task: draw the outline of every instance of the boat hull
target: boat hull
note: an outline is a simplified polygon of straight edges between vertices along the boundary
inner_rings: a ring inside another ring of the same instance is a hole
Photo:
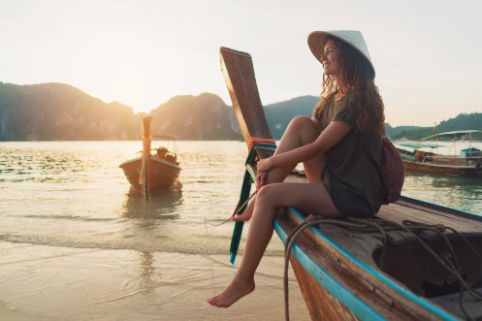
[[[457,176],[482,177],[482,157],[466,157],[448,156],[420,151],[412,152],[402,149],[398,149],[401,156],[405,170],[444,174]]]
[[[410,281],[404,280],[400,283],[391,278],[390,264],[395,265],[397,272],[401,264],[407,270],[407,274],[419,274],[421,279],[429,283],[442,283],[447,279],[442,270],[438,270],[429,260],[419,259],[414,262],[413,257],[426,254],[423,249],[418,255],[416,243],[407,242],[405,248],[414,254],[404,259],[404,248],[395,255],[402,257],[401,262],[386,264],[390,260],[390,248],[375,240],[368,234],[355,234],[344,228],[331,225],[317,225],[316,227],[308,228],[298,236],[290,257],[290,261],[311,317],[312,321],[325,320],[405,320],[409,321],[441,320],[454,321],[458,318],[447,313],[421,296],[422,295]],[[478,219],[470,220],[471,216],[464,216],[455,212],[451,213],[443,208],[427,207],[419,204],[418,209],[408,210],[416,204],[410,199],[404,197],[399,203],[384,207],[379,214],[380,219],[392,218],[395,211],[403,214],[402,219],[411,219],[410,215],[419,216],[423,209],[433,211],[426,219],[431,222],[440,215],[448,215],[446,223],[453,220],[466,222],[472,225],[470,233],[480,234],[482,221]],[[285,244],[288,237],[306,218],[304,214],[290,208],[279,213],[274,223],[275,231]],[[472,277],[477,275],[476,267],[467,262],[461,262]],[[482,242],[480,235],[470,239],[471,243],[482,251]],[[462,254],[467,244],[454,242],[455,250]],[[401,237],[397,233],[389,233],[394,242],[405,240],[405,236]],[[475,315],[481,316],[481,310],[477,303],[471,308]],[[377,248],[388,254],[382,258],[376,259]],[[433,248],[437,246],[437,238],[428,241]],[[432,270],[425,272],[427,266],[432,266]],[[415,292],[410,291],[407,286],[411,287]]]
[[[299,262],[295,257],[291,257],[290,262],[301,290],[303,296],[308,310],[312,320],[347,320],[345,321],[359,320],[359,318],[337,300],[331,293],[321,286],[317,281]]]
[[[482,177],[482,169],[479,171],[477,171],[476,166],[452,165],[448,165],[418,162],[414,161],[402,160],[405,169],[408,170],[427,172],[445,174],[452,175],[463,176]]]
[[[148,184],[147,191],[152,191],[157,190],[171,186],[177,179],[180,172],[180,167],[176,164],[163,160],[152,157],[149,160],[148,168],[149,168],[147,180]],[[127,179],[133,188],[139,191],[144,191],[144,186],[139,184],[139,177],[142,165],[142,158],[138,158],[127,161],[120,165]]]

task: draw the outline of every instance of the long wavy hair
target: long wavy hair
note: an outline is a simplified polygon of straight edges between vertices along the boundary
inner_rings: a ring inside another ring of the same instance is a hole
[[[384,105],[374,80],[375,76],[374,72],[366,58],[360,53],[349,45],[344,42],[333,37],[329,37],[335,44],[339,50],[340,55],[341,79],[349,94],[348,99],[349,112],[354,113],[359,115],[356,124],[359,131],[368,136],[373,137],[378,137],[384,134]],[[319,116],[332,97],[339,89],[338,85],[333,77],[329,75],[323,74],[322,90],[320,100],[315,107],[314,114]]]

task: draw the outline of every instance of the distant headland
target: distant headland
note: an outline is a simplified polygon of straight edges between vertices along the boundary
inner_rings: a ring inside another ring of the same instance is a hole
[[[106,103],[70,85],[59,83],[50,83],[31,85],[18,85],[0,82],[0,141],[86,140],[132,140],[140,138],[139,117],[146,114],[136,114],[131,107],[118,102]],[[204,93],[197,96],[187,95],[175,96],[148,113],[154,117],[153,132],[154,137],[170,136],[182,140],[241,140],[241,134],[232,108],[215,94]],[[467,129],[482,130],[482,113],[472,113],[470,114],[461,114],[454,118],[442,122],[433,127],[404,126],[392,127],[386,123],[386,134],[393,138],[417,139],[438,132]],[[265,106],[268,122],[274,137],[279,138],[294,115],[310,115],[318,98],[314,96],[304,96]]]

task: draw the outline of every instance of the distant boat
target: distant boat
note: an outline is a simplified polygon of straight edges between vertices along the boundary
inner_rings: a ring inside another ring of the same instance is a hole
[[[413,150],[407,150],[402,148],[398,148],[402,158],[405,169],[412,170],[453,175],[482,177],[482,151],[476,147],[471,147],[461,150],[460,155],[444,155],[421,150],[423,148],[427,148],[436,149],[442,145],[427,141],[439,138],[450,137],[455,141],[458,137],[465,136],[469,136],[475,133],[479,133],[479,130],[462,130],[441,133],[422,138],[420,142],[414,143],[401,143],[400,146],[408,147]]]
[[[122,169],[131,186],[136,190],[144,192],[147,199],[150,192],[171,186],[177,179],[181,168],[177,159],[177,155],[164,147],[156,148],[154,154],[151,153],[151,143],[152,139],[151,132],[151,125],[152,117],[148,116],[143,118],[143,152],[142,156],[127,161],[119,165]]]
[[[294,208],[281,208],[273,223],[274,228],[280,239],[286,244],[289,237],[301,231],[295,239],[290,261],[312,321],[370,321],[393,320],[418,321],[456,321],[469,316],[474,320],[482,320],[482,307],[480,296],[482,289],[482,274],[480,258],[482,254],[482,216],[476,215],[401,196],[401,200],[393,204],[383,206],[375,218],[353,222],[348,218],[326,219],[326,224],[307,219],[308,213],[303,213]],[[226,48],[221,48],[222,69],[241,131],[250,151],[246,164],[246,171],[238,205],[245,204],[249,198],[251,183],[256,175],[256,160],[272,156],[274,148],[274,142],[267,123],[257,88],[251,56],[245,53]],[[231,263],[235,260],[244,222],[236,222],[231,243]],[[289,175],[286,180],[290,182],[306,182],[305,178],[298,175]],[[397,226],[411,227],[420,232],[414,233],[397,230]],[[316,223],[303,230],[297,230],[307,222]],[[460,238],[448,229],[456,229],[465,239]],[[448,230],[438,233],[434,231],[444,225]],[[470,292],[462,290],[467,284]],[[377,228],[382,225],[386,228],[381,230]],[[404,224],[406,219],[413,222]],[[429,230],[419,231],[424,227]]]

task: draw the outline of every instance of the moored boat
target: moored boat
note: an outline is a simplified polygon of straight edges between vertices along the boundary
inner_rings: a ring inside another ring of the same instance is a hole
[[[154,154],[151,153],[151,143],[152,139],[150,127],[152,119],[150,116],[143,119],[143,152],[142,156],[126,161],[119,165],[122,169],[126,177],[133,188],[146,194],[146,198],[150,192],[171,186],[177,179],[181,169],[177,160],[177,156],[164,147],[156,148]]]
[[[404,148],[398,148],[405,168],[407,170],[411,170],[452,175],[468,176],[475,177],[482,177],[482,150],[470,146],[460,151],[460,155],[444,155],[432,152],[437,148],[441,146],[440,144],[427,142],[429,140],[450,137],[455,141],[459,136],[469,136],[475,133],[481,133],[477,130],[461,130],[459,131],[454,131],[441,133],[423,138],[421,142],[413,143],[401,143],[400,146],[409,147],[410,151]],[[423,150],[428,148],[433,149],[430,151]]]
[[[295,239],[292,254],[289,258],[312,320],[459,320],[463,318],[482,320],[481,294],[482,290],[482,216],[463,212],[404,197],[396,203],[384,206],[373,220],[323,219],[314,221],[294,208],[280,209],[273,226],[281,240],[286,243],[292,234],[305,223],[316,224],[303,230]],[[265,118],[257,87],[251,58],[249,54],[221,47],[221,63],[227,85],[241,130],[250,151],[246,166],[245,180],[238,205],[245,204],[250,192],[250,181],[256,176],[256,160],[272,156],[274,143]],[[231,262],[235,258],[243,223],[236,222],[231,248]],[[286,180],[296,182],[304,182],[305,178],[291,174]]]

